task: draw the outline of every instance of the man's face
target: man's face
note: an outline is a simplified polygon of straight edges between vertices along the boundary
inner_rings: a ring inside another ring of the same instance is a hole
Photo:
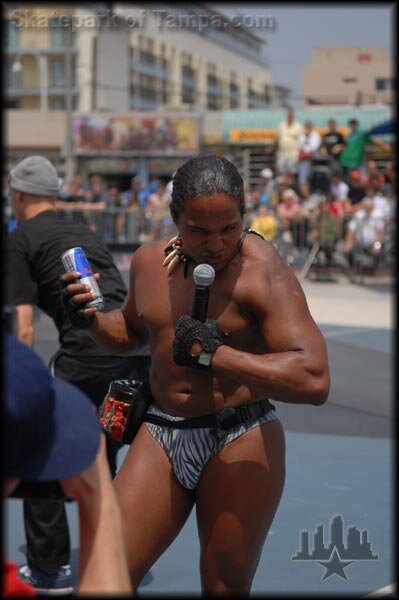
[[[290,123],[294,121],[294,117],[295,115],[294,111],[290,109],[290,110],[287,111],[287,121]]]
[[[214,267],[215,271],[219,271],[223,269],[234,255],[242,233],[243,221],[237,201],[224,193],[216,193],[209,196],[203,196],[187,200],[176,224],[183,244],[183,253],[188,254],[197,264],[207,263]]]

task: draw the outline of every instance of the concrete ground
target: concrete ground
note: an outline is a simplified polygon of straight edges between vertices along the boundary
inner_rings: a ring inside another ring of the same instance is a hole
[[[263,596],[281,594],[354,594],[361,596],[393,583],[395,579],[393,568],[393,421],[393,371],[392,367],[393,305],[392,283],[384,278],[366,280],[363,285],[350,284],[344,277],[338,277],[336,282],[320,282],[305,280],[302,284],[312,316],[321,328],[327,343],[332,380],[329,401],[322,408],[276,402],[276,407],[286,432],[287,454],[287,478],[282,500],[264,548],[253,584],[252,594]],[[140,585],[139,594],[143,596],[189,594],[194,596],[201,594],[198,570],[199,552],[195,514],[192,513],[177,539],[156,563]],[[331,521],[335,515],[342,515],[345,533],[352,526],[367,531],[372,550],[378,556],[378,560],[354,560],[345,570],[346,579],[336,573],[322,579],[328,568],[317,561],[293,561],[292,557],[299,550],[302,531],[307,530],[311,538],[318,525],[323,524],[327,543]],[[9,500],[5,502],[6,516],[5,555],[16,562],[23,562],[25,547],[20,500]],[[47,361],[57,347],[55,329],[47,316],[37,320],[36,349]],[[75,574],[78,558],[78,522],[76,504],[67,505],[72,539],[72,564]],[[121,462],[127,450],[123,449],[118,457]]]

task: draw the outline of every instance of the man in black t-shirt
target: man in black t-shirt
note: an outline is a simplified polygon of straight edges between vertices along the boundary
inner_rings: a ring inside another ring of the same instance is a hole
[[[85,330],[73,328],[61,304],[59,278],[64,271],[60,256],[68,249],[79,246],[83,248],[94,272],[101,274],[99,285],[105,301],[105,313],[121,306],[126,296],[126,287],[107,247],[86,225],[72,221],[65,215],[59,215],[55,209],[55,201],[61,184],[54,166],[42,156],[31,156],[20,162],[10,173],[10,194],[13,211],[19,226],[7,236],[5,249],[6,287],[7,302],[15,307],[16,337],[31,348],[34,342],[34,311],[35,305],[52,318],[58,330],[60,347],[52,361],[55,375],[71,382],[87,394],[97,407],[101,403],[112,380],[146,376],[149,358],[112,356],[99,346]],[[24,500],[25,529],[27,540],[27,565],[21,567],[19,575],[45,593],[71,591],[70,542],[64,503],[59,501]],[[117,443],[108,438],[107,450],[110,467],[114,476],[116,468]]]
[[[332,118],[328,120],[328,130],[322,137],[321,147],[326,149],[328,155],[333,159],[334,163],[333,167],[335,172],[340,172],[339,159],[340,155],[346,144],[345,139],[341,132],[336,128],[336,120]]]

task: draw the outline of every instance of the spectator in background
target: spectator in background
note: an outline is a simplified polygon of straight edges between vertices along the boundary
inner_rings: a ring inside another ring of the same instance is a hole
[[[78,210],[76,206],[85,202],[85,192],[81,185],[80,176],[74,176],[69,185],[62,188],[59,195],[60,199],[56,203],[56,208],[60,210],[64,214],[69,216],[75,222],[88,224],[88,220],[83,210]]]
[[[372,143],[384,150],[387,150],[390,146],[372,137],[359,128],[359,123],[357,119],[350,119],[348,124],[350,129],[349,135],[347,136],[345,149],[342,152],[340,156],[340,164],[343,169],[344,178],[350,170],[358,170],[362,166],[364,158],[366,145]]]
[[[396,184],[396,173],[394,168],[394,164],[392,160],[387,160],[385,163],[383,171],[385,182],[385,192],[389,191],[387,190],[392,190]]]
[[[163,178],[159,178],[157,190],[148,197],[147,209],[146,214],[147,218],[151,219],[151,230],[149,240],[155,240],[160,239],[169,233],[174,233],[176,229],[170,216],[169,206],[171,201],[171,195],[167,193],[166,188],[168,182]]]
[[[76,500],[79,508],[80,536],[79,569],[77,595],[91,594],[98,597],[104,594],[131,595],[132,591],[125,552],[121,518],[106,458],[105,437],[101,430],[98,417],[88,398],[74,386],[58,378],[52,378],[50,372],[37,354],[9,334],[3,334],[3,346],[5,350],[7,379],[3,403],[3,415],[4,425],[3,438],[5,450],[3,493],[7,496],[13,492],[20,482],[39,482],[58,481],[65,496]],[[36,591],[32,585],[16,577],[17,565],[6,561],[3,565],[3,597],[36,596]]]
[[[296,178],[294,174],[289,173],[285,172],[280,175],[276,178],[276,186],[277,196],[281,198],[281,194],[284,190],[291,189],[295,191],[295,192],[299,192],[299,189],[297,189]]]
[[[105,209],[101,216],[101,220],[97,229],[98,234],[104,242],[110,242],[115,240],[116,236],[116,230],[117,212],[122,204],[121,192],[117,183],[111,181],[108,186],[104,195],[105,205]]]
[[[326,149],[327,154],[333,159],[334,169],[335,173],[340,170],[339,159],[342,152],[345,147],[345,139],[341,132],[337,130],[336,123],[336,119],[330,118],[327,124],[328,128],[326,133],[322,136],[321,141],[321,147]]]
[[[334,253],[336,245],[342,234],[342,221],[334,212],[332,208],[333,198],[329,194],[318,206],[313,221],[311,230],[309,234],[309,241],[313,244],[317,242],[320,246],[316,256],[316,266],[320,272],[321,268],[327,269],[332,266]]]
[[[378,166],[375,160],[369,160],[366,164],[366,171],[363,177],[363,183],[366,187],[371,186],[376,187],[377,190],[382,191],[385,185],[385,177],[383,173],[379,171]]]
[[[137,175],[131,178],[130,188],[122,193],[123,200],[122,203],[123,206],[129,206],[134,205],[137,203],[143,206],[145,205],[145,203],[142,192],[143,192],[143,183],[141,177]]]
[[[260,174],[261,180],[258,189],[259,194],[258,199],[258,203],[261,205],[266,205],[270,207],[275,207],[277,204],[277,197],[275,189],[275,183],[273,177],[273,173],[272,169],[268,168],[263,168]]]
[[[116,218],[116,233],[118,242],[123,243],[127,241],[137,243],[140,231],[144,228],[144,205],[141,193],[143,189],[143,184],[140,177],[137,175],[131,179],[131,184],[129,189],[122,193],[121,198],[121,208]]]
[[[278,126],[276,148],[277,149],[276,162],[277,171],[279,174],[286,173],[296,174],[298,169],[299,149],[299,139],[304,130],[302,124],[298,121],[295,120],[295,112],[293,108],[288,108],[286,120],[281,122]]]
[[[308,184],[303,184],[300,188],[299,193],[300,203],[302,210],[302,214],[311,217],[313,213],[317,208],[320,202],[324,200],[325,196],[319,193],[311,193],[310,188]]]
[[[348,197],[349,189],[349,185],[343,181],[340,174],[337,173],[333,175],[331,184],[330,191],[332,198],[332,202],[331,207],[335,214],[340,218],[344,219],[346,217],[351,215],[351,203]]]
[[[283,227],[288,228],[294,220],[294,219],[299,217],[301,213],[301,207],[298,196],[293,189],[287,189],[282,192],[281,197],[281,202],[277,206],[277,213]]]
[[[79,203],[85,201],[84,189],[81,185],[80,177],[75,175],[72,179],[69,185],[66,189],[63,197],[60,197],[62,201],[70,203]]]
[[[356,262],[356,254],[365,254],[373,259],[373,267],[377,269],[382,251],[382,247],[384,240],[384,221],[379,211],[375,207],[372,199],[366,197],[360,204],[359,210],[357,210],[347,227],[344,246],[344,251],[348,256],[350,265],[353,266]]]
[[[348,180],[349,187],[348,194],[348,198],[350,202],[351,210],[353,212],[357,210],[360,206],[359,202],[361,202],[365,195],[365,188],[361,180],[361,174],[359,170],[354,170],[350,172]]]
[[[85,198],[86,202],[89,202],[94,204],[99,203],[104,203],[105,207],[105,199],[106,187],[105,182],[103,178],[97,175],[92,175],[89,179],[89,186],[87,190],[85,190]]]
[[[262,235],[267,241],[273,242],[276,237],[278,229],[278,222],[275,215],[273,210],[266,204],[260,204],[258,208],[257,212],[255,216],[250,223],[250,228]]]
[[[375,214],[380,216],[383,220],[385,224],[388,222],[391,216],[392,212],[392,208],[391,203],[388,198],[381,194],[377,190],[374,186],[368,186],[366,189],[366,194],[362,202],[369,199],[372,201]]]
[[[309,182],[309,176],[311,168],[311,163],[313,158],[320,147],[321,139],[320,135],[314,128],[312,121],[306,121],[304,125],[304,132],[299,137],[299,154],[298,177],[298,185],[301,186],[301,185]]]
[[[17,224],[13,210],[11,204],[9,189],[8,174],[4,174],[3,177],[2,195],[3,207],[3,232],[6,234],[14,230]]]
[[[166,193],[166,185],[167,183],[164,178],[160,178],[157,182],[156,188],[153,192],[149,194],[147,204],[146,210],[146,214],[147,218],[151,219],[155,218],[155,219],[159,218],[160,214],[164,214],[165,208],[168,208],[171,199],[170,195]]]
[[[331,188],[330,190],[332,195],[335,200],[344,201],[348,199],[349,187],[347,183],[343,181],[340,174],[337,173],[332,176]]]
[[[106,208],[106,194],[107,192],[105,182],[103,178],[97,175],[92,175],[89,180],[89,188],[85,192],[85,200],[88,204],[92,205],[91,209],[87,212],[87,222],[92,231],[101,231],[101,222],[102,216],[97,214],[97,210],[102,210]]]

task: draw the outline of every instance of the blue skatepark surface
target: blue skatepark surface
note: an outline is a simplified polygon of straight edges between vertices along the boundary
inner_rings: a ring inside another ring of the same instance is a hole
[[[361,596],[393,583],[395,579],[394,499],[393,495],[394,475],[394,444],[392,436],[392,332],[388,329],[365,327],[348,327],[322,324],[321,329],[326,338],[333,377],[329,401],[322,407],[275,403],[286,433],[287,467],[286,482],[281,502],[264,547],[251,591],[252,596],[348,594]],[[194,510],[176,540],[150,570],[139,587],[139,596],[185,595],[201,596],[199,573],[199,545]],[[357,527],[360,531],[367,530],[367,537],[376,560],[353,559],[339,575],[335,572],[322,579],[330,571],[318,560],[296,561],[291,558],[301,549],[301,531],[308,531],[311,551],[316,528],[323,523],[325,545],[329,545],[331,520],[338,515],[342,516],[344,541],[349,528]],[[22,516],[22,501],[13,499],[4,502],[5,556],[18,563],[25,562],[25,540]],[[77,505],[68,502],[67,508],[72,544],[71,564],[76,578],[79,548]],[[44,333],[36,348],[46,361],[58,345],[53,338],[50,344]],[[119,452],[119,463],[124,459],[125,448]],[[349,402],[341,398],[346,389]]]

